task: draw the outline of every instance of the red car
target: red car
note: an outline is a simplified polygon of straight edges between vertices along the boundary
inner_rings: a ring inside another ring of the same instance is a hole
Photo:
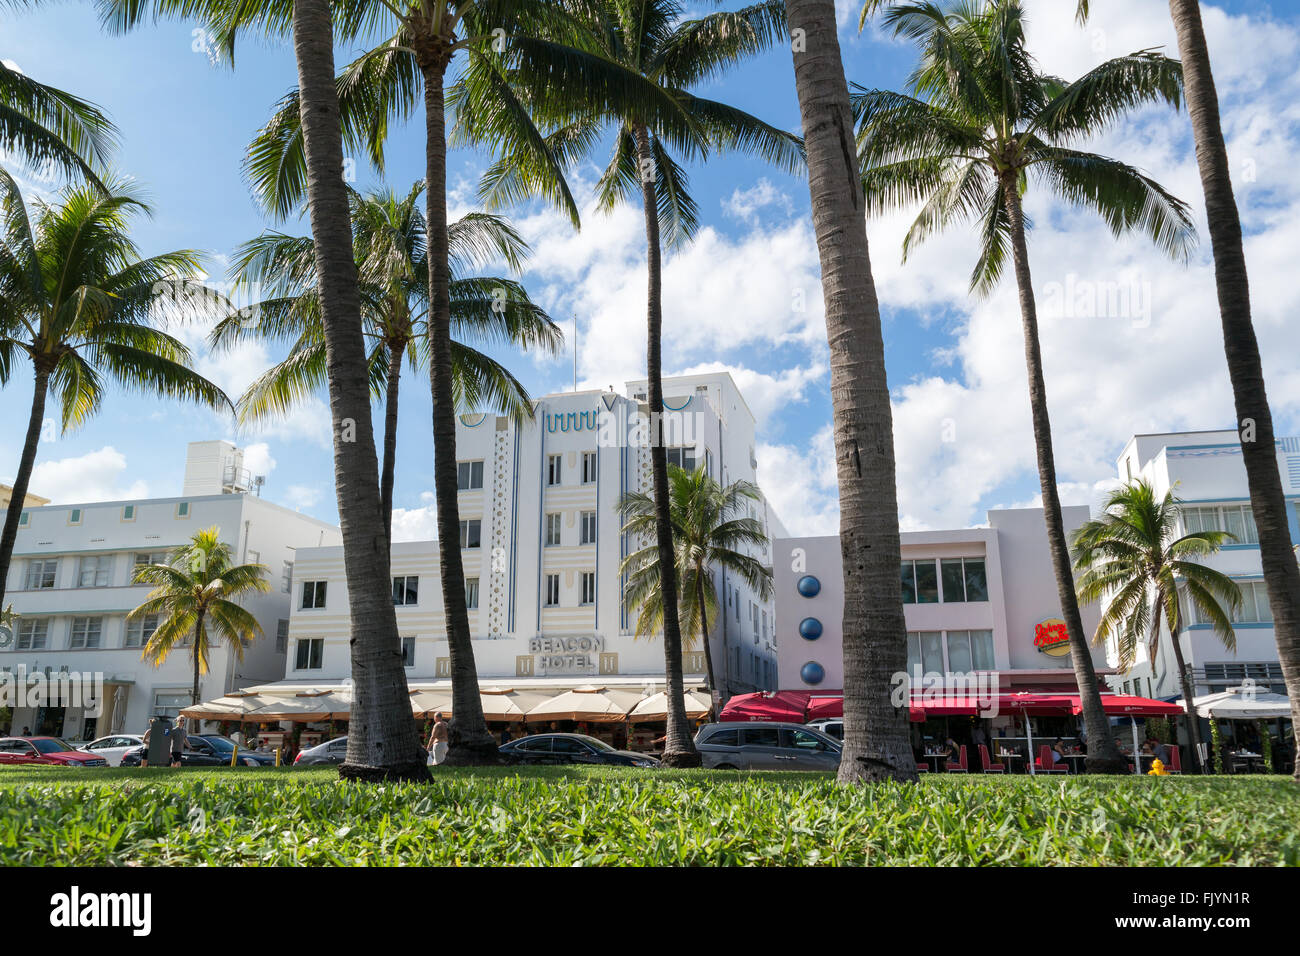
[[[53,737],[0,737],[0,765],[53,765],[75,767],[101,767],[107,765],[107,760],[92,754],[77,750],[63,740]]]

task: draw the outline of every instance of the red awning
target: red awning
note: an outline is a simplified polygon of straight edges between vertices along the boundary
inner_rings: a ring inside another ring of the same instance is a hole
[[[843,718],[843,696],[813,696],[809,702],[806,712],[806,720],[810,722],[817,719],[834,718]],[[914,700],[909,707],[909,718],[911,722],[923,722],[926,718],[927,714],[920,703]]]
[[[1109,716],[1154,717],[1178,715],[1184,713],[1183,709],[1176,704],[1143,697],[1118,694],[1102,694],[1101,698],[1104,712]],[[1082,714],[1082,704],[1078,695],[1073,695],[1073,714]]]
[[[804,691],[778,691],[745,694],[730,698],[719,717],[720,721],[779,721],[803,723],[811,693]]]

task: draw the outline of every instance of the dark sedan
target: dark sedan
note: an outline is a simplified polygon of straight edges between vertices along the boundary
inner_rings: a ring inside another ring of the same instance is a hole
[[[575,764],[644,767],[659,767],[660,761],[648,755],[625,750],[618,750],[594,737],[578,734],[557,733],[530,736],[511,741],[500,748],[501,755],[511,763],[538,765],[564,765]]]
[[[229,766],[234,745],[225,738],[217,735],[196,736],[191,734],[187,739],[187,749],[181,752],[181,767],[208,767]],[[268,763],[266,755],[241,750],[238,760],[240,766],[262,766]],[[146,749],[140,747],[128,751],[122,756],[121,767],[140,766]],[[224,742],[225,746],[219,746],[219,742]],[[275,762],[273,756],[269,763]]]

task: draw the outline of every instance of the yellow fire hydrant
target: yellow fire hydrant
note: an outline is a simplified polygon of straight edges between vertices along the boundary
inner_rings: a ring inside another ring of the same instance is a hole
[[[1157,758],[1152,761],[1151,769],[1147,773],[1148,775],[1159,776],[1169,775],[1162,761]]]

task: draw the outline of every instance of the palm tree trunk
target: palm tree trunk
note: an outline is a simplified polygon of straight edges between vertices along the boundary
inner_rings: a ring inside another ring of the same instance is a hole
[[[200,646],[199,642],[203,626],[204,615],[201,611],[197,614],[194,630],[192,653],[193,663],[193,683],[191,695],[192,701],[192,706],[197,706],[200,702],[200,683],[201,669]]]
[[[1072,662],[1083,708],[1088,748],[1086,767],[1089,773],[1127,773],[1127,762],[1116,747],[1101,701],[1099,686],[1079,610],[1059,500],[1036,311],[1025,236],[1023,211],[1015,179],[1011,178],[1002,184],[1012,233],[1013,256],[1023,323],[1025,354],[1038,468],[1049,549],[1058,587],[1058,595],[1070,642]]]
[[[1224,342],[1252,508],[1258,531],[1262,568],[1268,592],[1279,659],[1290,700],[1293,727],[1300,727],[1300,572],[1292,547],[1278,466],[1274,433],[1256,336],[1253,328],[1239,214],[1233,193],[1218,103],[1198,3],[1194,0],[1170,0],[1170,10],[1176,30],[1199,171],[1205,195]],[[1300,782],[1300,760],[1294,773]]]
[[[0,611],[4,608],[6,584],[20,520],[39,443],[45,412],[50,370],[38,364],[34,376],[34,391],[27,432],[16,475],[0,541]]]
[[[385,406],[384,447],[380,486],[381,507],[386,537],[392,541],[391,528],[398,415],[399,388],[402,362],[405,346],[400,339],[390,344]]]
[[[1171,625],[1171,641],[1181,688],[1186,704],[1186,723],[1193,767],[1200,773],[1201,769],[1199,751],[1199,719],[1193,703],[1194,688],[1185,662],[1180,644],[1180,631],[1177,625]]]
[[[377,461],[371,418],[371,404],[346,187],[344,182],[340,116],[335,84],[331,14],[329,0],[296,0],[293,7],[293,35],[300,90],[300,111],[307,172],[307,188],[327,357],[337,502],[343,545],[351,623],[351,667],[353,698],[346,759],[339,769],[342,777],[372,780],[428,780],[428,771],[412,729],[410,703],[391,593],[389,542],[380,510]]]
[[[720,690],[716,682],[710,644],[710,638],[704,587],[704,568],[697,568],[697,597],[704,652],[706,661],[707,676],[714,711],[713,716],[716,721],[721,712],[722,703]]]
[[[501,757],[484,719],[469,623],[460,540],[457,479],[455,402],[453,388],[450,325],[450,277],[446,191],[446,148],[444,82],[448,54],[443,44],[431,42],[417,45],[417,54],[423,74],[426,115],[426,211],[430,294],[428,324],[434,448],[434,469],[441,584],[452,684],[452,718],[449,724],[449,748],[445,763],[464,764],[498,763]]]
[[[841,551],[844,582],[843,641],[845,738],[839,770],[840,782],[918,779],[909,737],[907,706],[895,707],[891,696],[900,678],[906,691],[906,628],[898,583],[901,556],[892,427],[879,308],[870,263],[863,198],[847,86],[838,42],[834,0],[786,0],[787,21],[793,39],[794,69],[807,155],[812,212],[820,260],[831,368],[831,392],[841,516]]]
[[[656,540],[660,570],[660,585],[663,616],[663,638],[666,668],[667,724],[663,763],[667,766],[681,767],[700,766],[701,759],[694,745],[684,702],[682,644],[678,603],[678,578],[675,561],[670,513],[670,494],[662,417],[664,413],[661,350],[662,306],[660,237],[653,157],[647,127],[637,124],[633,130],[638,154],[647,242],[648,282],[647,349],[648,398],[651,420],[651,466],[656,518]]]

